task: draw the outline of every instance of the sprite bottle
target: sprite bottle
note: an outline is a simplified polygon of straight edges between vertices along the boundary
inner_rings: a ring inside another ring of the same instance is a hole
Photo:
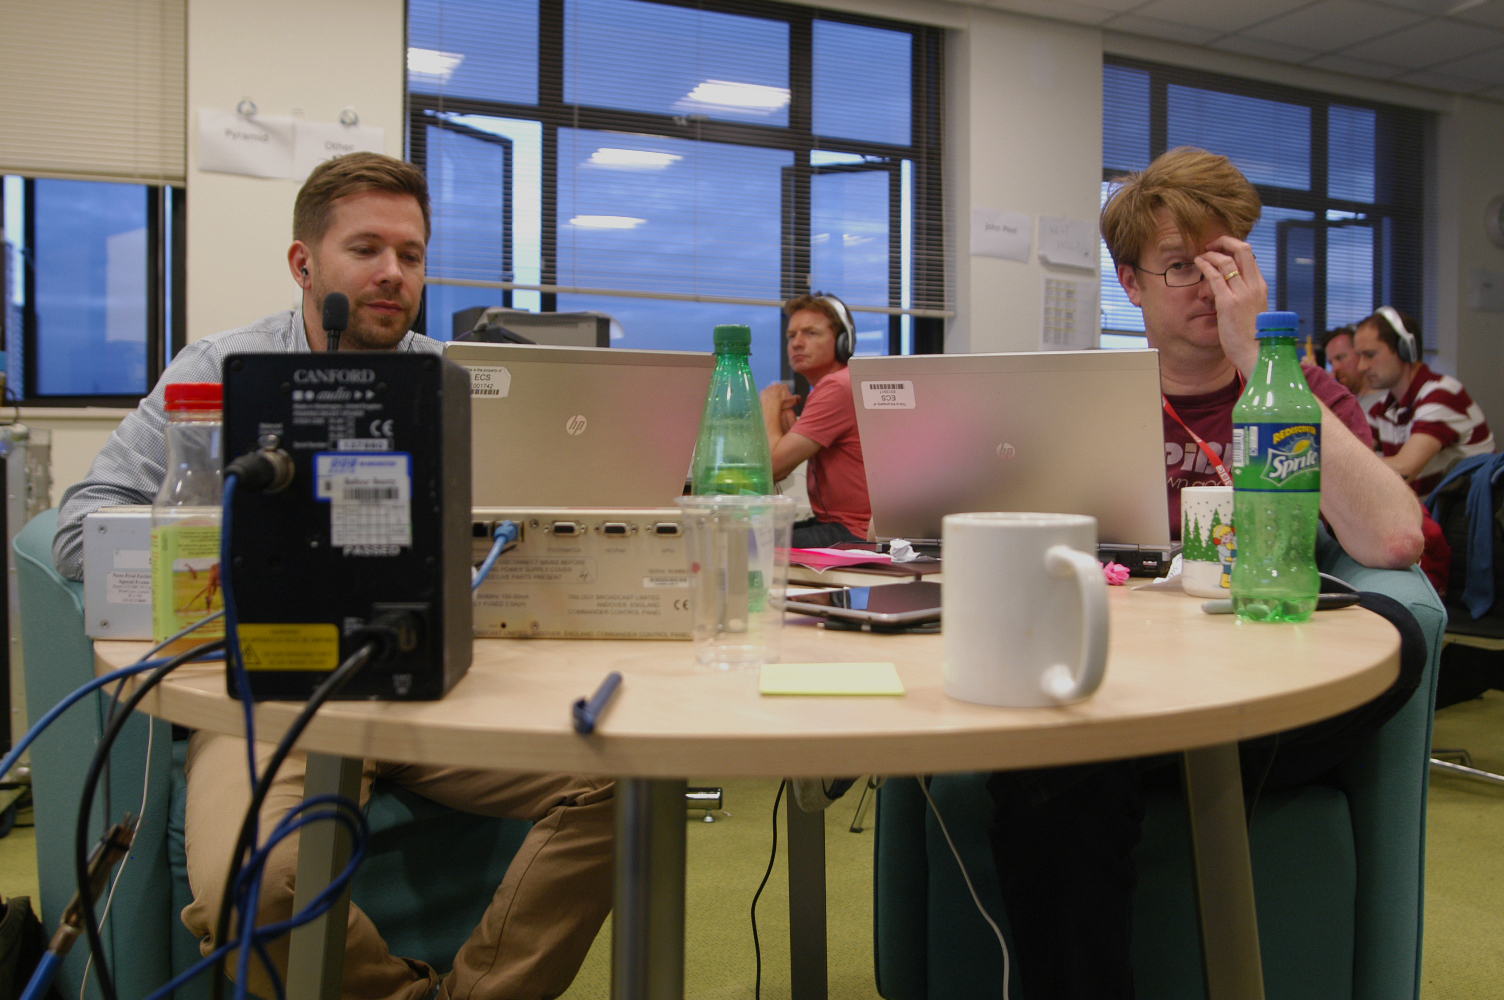
[[[774,492],[767,432],[749,361],[752,330],[744,325],[721,325],[714,328],[716,363],[701,423],[691,471],[691,492],[698,495],[770,495]]]
[[[1321,487],[1321,409],[1301,370],[1296,348],[1298,316],[1292,312],[1264,312],[1257,319],[1260,353],[1251,378],[1233,412],[1234,522],[1238,544],[1231,582],[1234,611],[1241,619],[1265,622],[1300,622],[1309,619],[1315,608],[1320,587],[1315,551]]]

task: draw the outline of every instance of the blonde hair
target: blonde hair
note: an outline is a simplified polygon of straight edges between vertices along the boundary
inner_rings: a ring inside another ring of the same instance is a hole
[[[1101,211],[1100,231],[1116,264],[1136,265],[1160,228],[1158,211],[1165,208],[1190,247],[1196,246],[1209,227],[1220,222],[1234,238],[1245,240],[1261,216],[1261,202],[1255,188],[1228,158],[1193,147],[1179,147],[1161,154],[1145,170],[1114,178],[1115,188]]]
[[[425,228],[425,241],[431,237],[431,219],[428,189],[424,175],[413,165],[389,156],[368,152],[356,152],[333,158],[316,166],[296,196],[293,218],[293,238],[311,246],[317,245],[332,224],[333,204],[341,198],[365,191],[381,191],[412,196],[420,206]]]

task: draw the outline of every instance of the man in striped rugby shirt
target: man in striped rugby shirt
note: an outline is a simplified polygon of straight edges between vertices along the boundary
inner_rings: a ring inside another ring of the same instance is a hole
[[[1494,439],[1481,410],[1457,378],[1436,373],[1422,361],[1419,327],[1415,320],[1386,305],[1358,325],[1355,341],[1359,372],[1370,388],[1387,392],[1368,412],[1386,463],[1408,481],[1419,496],[1426,497],[1450,468],[1466,457],[1494,451]]]

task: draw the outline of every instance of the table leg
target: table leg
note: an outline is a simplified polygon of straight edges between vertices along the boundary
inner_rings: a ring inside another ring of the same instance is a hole
[[[788,856],[791,1000],[826,1000],[828,992],[825,859],[825,811],[809,813],[799,809],[791,792],[787,797],[786,819]]]
[[[1261,959],[1238,749],[1233,743],[1184,752],[1184,775],[1190,818],[1203,954],[1203,965],[1209,1000],[1264,1000]]]
[[[615,786],[615,851],[612,938],[612,1000],[682,1000],[684,993],[685,865],[686,848],[685,781],[662,779],[618,779]]]
[[[341,994],[350,893],[348,887],[328,912],[291,933],[286,989],[289,1000],[339,1000]],[[350,837],[343,826],[333,822],[318,822],[304,827],[299,831],[299,851],[294,900],[294,913],[304,909],[347,865],[351,849]],[[309,752],[306,765],[305,797],[331,793],[359,802],[362,760]]]

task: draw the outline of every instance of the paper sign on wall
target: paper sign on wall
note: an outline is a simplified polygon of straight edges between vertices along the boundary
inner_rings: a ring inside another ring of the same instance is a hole
[[[1024,262],[1029,261],[1033,240],[1033,218],[1027,214],[973,206],[972,213],[970,251],[973,255],[994,257]]]
[[[1039,257],[1043,261],[1053,264],[1096,270],[1098,258],[1098,236],[1096,225],[1092,222],[1065,218],[1041,216],[1039,220]]]
[[[292,179],[301,183],[317,165],[337,156],[359,151],[385,153],[385,130],[381,128],[356,125],[348,126],[335,122],[315,122],[297,121],[295,125]]]
[[[1044,279],[1043,314],[1041,345],[1042,350],[1069,350],[1094,349],[1099,346],[1097,302],[1098,292],[1096,284],[1092,282],[1057,278],[1047,275]]]
[[[293,170],[294,124],[292,118],[275,116],[244,116],[234,112],[211,109],[199,109],[199,170],[271,178],[290,178]]]

